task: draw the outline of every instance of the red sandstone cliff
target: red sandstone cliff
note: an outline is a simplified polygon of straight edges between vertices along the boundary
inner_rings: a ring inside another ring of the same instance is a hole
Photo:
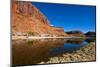
[[[53,35],[60,36],[67,36],[66,32],[65,34],[63,28],[59,28],[51,27],[47,18],[45,18],[47,17],[43,15],[41,11],[40,13],[40,10],[35,7],[31,2],[21,1],[12,0],[12,10],[11,8],[12,12],[12,19],[11,17],[12,21],[12,33],[19,33],[17,32],[22,33],[30,33],[37,36],[43,34],[49,34],[49,36],[55,36]]]

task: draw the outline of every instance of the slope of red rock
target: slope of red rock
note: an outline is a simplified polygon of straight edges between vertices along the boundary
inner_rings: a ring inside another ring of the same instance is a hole
[[[22,33],[30,33],[36,36],[40,36],[42,34],[46,34],[46,36],[66,36],[68,35],[64,32],[63,28],[56,28],[51,26],[48,20],[45,15],[43,15],[41,11],[32,4],[31,2],[27,1],[20,1],[12,0],[12,10],[11,8],[12,14],[12,19],[11,17],[12,21],[12,32],[13,34]]]

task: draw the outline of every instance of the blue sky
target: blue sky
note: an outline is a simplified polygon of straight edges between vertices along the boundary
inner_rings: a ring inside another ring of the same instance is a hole
[[[64,31],[66,31],[79,30],[83,32],[91,31],[95,31],[95,22],[96,24],[95,19],[96,21],[95,16],[96,7],[94,6],[85,6],[79,5],[65,4],[67,5],[63,4],[55,4],[45,3],[33,2],[34,5],[45,15],[46,15],[46,16],[50,22],[50,24],[51,24],[57,27],[63,27],[64,29]]]

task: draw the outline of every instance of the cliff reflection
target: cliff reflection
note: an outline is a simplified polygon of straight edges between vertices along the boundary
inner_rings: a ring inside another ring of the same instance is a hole
[[[62,47],[64,43],[64,40],[62,39],[43,39],[41,40],[35,40],[31,41],[33,40],[27,41],[29,40],[23,40],[13,41],[13,48],[12,46],[13,50],[13,53],[12,51],[13,57],[13,64],[18,64],[16,65],[24,64],[25,65],[30,64],[34,64],[38,63],[42,61],[46,61],[45,62],[49,60],[48,57],[52,57],[53,56],[50,52],[49,50],[52,48],[58,47]]]
[[[72,49],[72,52],[74,47],[76,49],[82,47],[80,44],[82,42],[83,44],[83,41],[80,42],[79,40],[75,41],[76,40],[73,40],[69,39],[71,40],[67,39],[39,39],[37,40],[13,40],[12,43],[12,55],[13,59],[12,60],[13,64],[19,65],[24,64],[22,65],[36,64],[42,62],[42,61],[45,62],[49,61],[49,58],[52,57],[59,55],[61,55],[65,52],[69,52],[68,51],[70,52]],[[77,43],[77,45],[73,45],[75,44]],[[56,50],[58,51],[55,51]]]

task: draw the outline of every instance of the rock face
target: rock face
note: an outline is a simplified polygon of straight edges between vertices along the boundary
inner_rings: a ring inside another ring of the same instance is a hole
[[[69,31],[65,33],[71,36],[81,37],[85,37],[84,33],[80,31],[76,30],[72,31]]]
[[[89,32],[85,33],[86,38],[87,37],[86,41],[91,42],[92,40],[92,42],[96,41],[96,32]]]
[[[67,36],[67,34],[65,33],[63,28],[52,27],[45,15],[43,15],[42,11],[41,13],[39,9],[34,6],[31,2],[21,1],[12,0],[12,10],[11,8],[12,12],[12,19],[11,17],[12,21],[12,33],[15,35],[23,35],[24,33],[24,35],[28,34],[36,36]]]
[[[84,34],[88,37],[95,37],[96,36],[96,32],[88,32]]]

